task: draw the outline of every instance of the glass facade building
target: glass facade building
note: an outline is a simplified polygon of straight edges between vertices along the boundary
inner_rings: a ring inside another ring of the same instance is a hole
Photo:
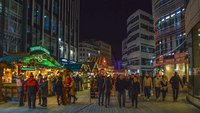
[[[77,61],[77,57],[79,36],[79,25],[80,19],[79,21],[80,0],[0,0],[1,19],[3,23],[0,30],[3,35],[3,41],[8,43],[1,44],[5,52],[26,52],[31,46],[38,45],[42,46],[46,48],[51,52],[52,56],[58,60],[61,58],[64,58],[70,60]],[[6,37],[10,37],[13,41],[10,40]],[[7,36],[6,34],[13,35],[11,36]],[[9,41],[12,43],[7,42]],[[5,26],[10,26],[8,27]]]
[[[200,33],[200,11],[199,13],[200,7],[200,1],[198,0],[190,0],[188,3],[185,16],[186,16],[186,22],[185,20],[186,25],[187,43],[189,54],[189,62],[190,60],[189,67],[189,92],[187,98],[189,101],[199,107],[200,107],[200,70]]]
[[[185,22],[185,13],[186,1],[182,0],[152,0],[153,13],[154,25],[155,35],[154,33],[155,41],[155,51],[156,55],[155,62],[156,69],[155,72],[167,75],[170,78],[174,73],[174,71],[178,71],[178,73],[182,78],[183,74],[188,76],[188,58],[187,60],[188,55],[186,47],[186,43]]]

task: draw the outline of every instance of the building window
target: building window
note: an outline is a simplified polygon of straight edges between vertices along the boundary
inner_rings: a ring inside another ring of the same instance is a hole
[[[139,16],[137,16],[132,19],[130,19],[132,20],[128,22],[128,26],[129,25],[139,20]]]
[[[139,29],[139,25],[137,25],[133,27],[128,31],[128,35],[129,34]]]
[[[153,62],[152,64],[152,59],[150,59],[142,58],[141,61],[142,65],[151,66],[152,66]]]
[[[139,37],[139,33],[136,34],[130,37],[132,38],[128,39],[127,43],[129,43],[135,40]]]

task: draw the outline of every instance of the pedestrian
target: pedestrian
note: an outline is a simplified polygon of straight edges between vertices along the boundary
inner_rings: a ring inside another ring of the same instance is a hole
[[[116,88],[118,92],[118,99],[120,109],[121,108],[123,104],[123,107],[125,107],[126,95],[125,91],[126,87],[126,80],[124,76],[125,75],[120,75],[120,76],[117,80],[116,84]]]
[[[56,77],[52,75],[51,81],[52,83],[52,90],[51,91],[53,92],[51,92],[54,97],[55,95],[55,89]]]
[[[104,76],[102,72],[99,76],[98,74],[97,81],[98,95],[99,95],[98,98],[98,104],[100,107],[100,103],[103,107],[104,99],[104,87],[105,89],[104,84]]]
[[[43,82],[41,86],[41,93],[42,101],[42,105],[40,106],[44,107],[47,107],[47,103],[48,89],[48,84],[47,77],[45,77]]]
[[[38,98],[39,102],[38,105],[41,105],[41,99],[42,101],[41,94],[41,90],[42,92],[41,86],[43,83],[43,78],[42,74],[39,74],[38,76],[38,80],[37,80],[39,88],[38,94]]]
[[[186,85],[186,80],[187,82],[186,78],[187,80],[186,75],[183,75],[182,80],[183,80],[183,84]]]
[[[65,82],[66,87],[67,101],[69,104],[70,102],[70,85],[72,80],[69,74],[68,76],[67,74]]]
[[[112,86],[112,83],[110,75],[107,75],[106,79],[105,80],[105,84],[104,82],[105,86],[105,91],[104,89],[105,95],[105,107],[107,108],[110,104],[110,98]]]
[[[146,74],[145,72],[145,76],[143,82],[144,86],[143,84],[144,88],[144,90],[145,96],[147,100],[148,101],[149,101],[150,95],[152,94],[150,94],[152,86],[152,79],[147,72]]]
[[[55,86],[55,90],[57,97],[57,103],[59,106],[62,102],[63,104],[63,97],[62,93],[63,95],[62,87],[63,89],[62,77],[59,76],[56,82]],[[61,99],[61,103],[60,101]]]
[[[71,80],[70,89],[70,104],[71,102],[71,97],[73,97],[73,104],[75,104],[76,99],[77,101],[76,92],[76,85],[75,78],[74,76]]]
[[[167,90],[168,92],[168,81],[167,76],[163,75],[161,82],[161,88],[162,96],[162,100],[165,101]]]
[[[134,76],[132,82],[131,80],[131,85],[132,93],[131,91],[132,95],[132,106],[135,106],[136,109],[138,105],[138,95],[140,91],[140,85],[139,78],[136,76]]]
[[[78,74],[77,75],[75,80],[76,84],[76,91],[80,91],[80,78]]]
[[[155,79],[154,80],[155,96],[156,94],[156,101],[158,101],[160,96],[161,88],[161,79],[159,74],[157,74]]]
[[[179,92],[179,87],[180,83],[183,89],[183,84],[177,72],[175,72],[174,76],[171,77],[170,82],[172,86],[173,92],[173,98],[174,102],[176,102],[178,98]]]
[[[132,89],[131,88],[132,76],[130,74],[128,77],[127,75],[126,82],[126,88],[128,91],[129,100],[130,100],[132,95],[130,94],[132,94],[131,91]]]
[[[35,81],[34,76],[32,72],[30,75],[30,79],[29,77],[28,79],[24,86],[24,90],[28,95],[28,105],[30,109],[32,107],[34,110],[36,107],[35,103],[36,101],[36,94],[38,91],[38,84],[36,80]]]
[[[17,76],[16,79],[16,84],[18,93],[19,101],[19,107],[24,106],[24,91],[23,84],[24,86],[24,81],[22,77],[24,75],[20,74],[20,76]]]

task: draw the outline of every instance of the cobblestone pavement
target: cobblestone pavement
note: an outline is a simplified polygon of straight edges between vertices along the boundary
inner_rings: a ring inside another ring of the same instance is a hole
[[[48,106],[47,108],[43,108],[38,106],[37,107],[36,109],[28,109],[27,105],[23,107],[18,107],[16,103],[15,104],[7,103],[0,104],[0,113],[200,113],[200,110],[187,102],[185,99],[185,93],[181,93],[178,102],[173,102],[171,93],[167,95],[167,99],[165,102],[159,101],[155,101],[154,97],[151,98],[149,102],[147,102],[143,99],[143,95],[139,97],[139,101],[138,108],[136,109],[132,107],[131,106],[131,102],[127,98],[126,107],[119,108],[116,96],[111,97],[111,104],[107,109],[103,106],[98,106],[97,101],[97,99],[92,99],[90,102],[89,95],[89,91],[86,90],[78,93],[78,100],[76,104],[67,105],[65,106],[58,106],[56,102],[56,97],[49,97],[48,100]]]

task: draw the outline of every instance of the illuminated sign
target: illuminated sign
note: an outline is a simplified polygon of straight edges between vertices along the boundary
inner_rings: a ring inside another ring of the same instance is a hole
[[[39,46],[35,46],[30,48],[30,52],[38,51],[42,51],[48,54],[50,54],[50,53],[46,48]]]
[[[26,71],[35,71],[35,68],[23,67],[22,66],[21,70]]]

